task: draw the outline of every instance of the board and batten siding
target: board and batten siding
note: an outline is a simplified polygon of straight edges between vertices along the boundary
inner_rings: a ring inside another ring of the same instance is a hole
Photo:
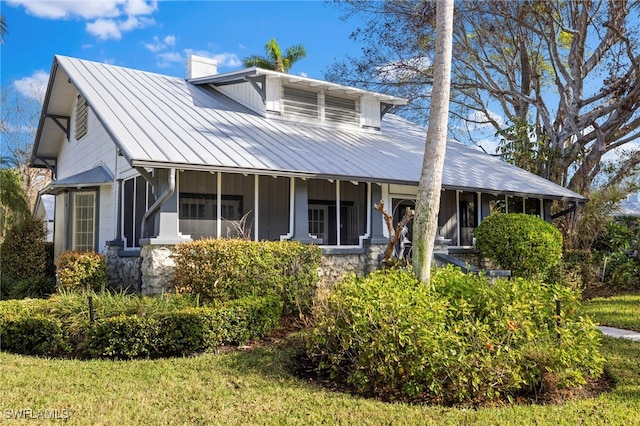
[[[379,128],[381,124],[380,121],[380,102],[376,100],[368,99],[361,99],[360,105],[361,117],[361,125],[364,127],[368,127]]]
[[[217,86],[216,89],[237,102],[238,102],[250,109],[262,115],[266,113],[264,104],[260,95],[248,81],[244,83],[232,84],[220,86]]]

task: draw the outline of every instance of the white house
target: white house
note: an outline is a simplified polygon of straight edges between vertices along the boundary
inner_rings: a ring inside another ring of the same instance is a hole
[[[321,245],[327,256],[326,268],[366,270],[376,267],[379,249],[386,241],[382,217],[371,206],[382,199],[398,218],[415,200],[424,150],[426,130],[389,112],[395,107],[407,103],[405,99],[313,79],[254,68],[219,74],[214,61],[191,56],[184,79],[55,55],[31,160],[32,167],[47,167],[53,172],[54,180],[46,192],[55,195],[55,255],[67,250],[94,250],[108,254],[112,279],[126,285],[137,284],[143,292],[156,293],[170,278],[170,269],[157,268],[158,258],[166,260],[174,244],[198,238],[235,236],[244,217],[244,233],[256,240],[291,239]],[[440,234],[453,247],[470,247],[476,225],[494,211],[524,212],[550,219],[550,204],[555,199],[581,204],[586,198],[466,145],[451,141],[447,145],[439,220]]]

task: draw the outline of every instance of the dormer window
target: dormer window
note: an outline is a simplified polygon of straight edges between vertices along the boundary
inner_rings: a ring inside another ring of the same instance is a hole
[[[350,98],[327,94],[323,92],[317,92],[288,86],[284,86],[283,97],[284,116],[300,118],[301,117],[324,121],[353,124],[359,124],[358,101],[354,98]]]
[[[86,100],[80,95],[78,95],[77,100],[75,111],[75,139],[78,140],[87,134],[88,109]]]

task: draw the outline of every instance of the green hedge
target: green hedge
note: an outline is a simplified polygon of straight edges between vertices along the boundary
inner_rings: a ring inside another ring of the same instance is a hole
[[[558,264],[562,256],[562,235],[556,227],[540,218],[535,216],[518,213],[512,214],[495,214],[484,218],[474,233],[476,240],[476,246],[482,256],[492,260],[505,269],[511,270],[514,276],[525,277],[543,276],[553,267]]]
[[[231,300],[250,295],[261,296],[277,295],[283,300],[285,313],[308,313],[311,307],[318,279],[318,269],[322,252],[317,246],[302,244],[298,242],[258,242],[235,239],[211,239],[191,242],[177,246],[175,257],[176,267],[175,277],[177,291],[197,295],[204,301],[222,301]]]
[[[37,300],[29,299],[0,302],[0,348],[6,351],[34,355],[124,359],[187,355],[202,352],[224,344],[241,344],[261,336],[278,326],[282,311],[282,302],[276,297],[249,297],[210,306],[186,306],[190,300],[179,296],[170,296],[167,300],[129,295],[93,295],[96,319],[92,324],[88,317],[88,303],[85,295],[74,294],[54,295],[48,300]]]
[[[316,311],[316,327],[307,335],[306,354],[320,369],[330,372],[333,377],[342,377],[359,391],[396,399],[402,396],[441,403],[480,402],[514,398],[523,393],[533,395],[548,387],[569,388],[583,385],[588,377],[598,377],[602,372],[604,360],[598,352],[600,334],[592,322],[576,313],[579,306],[579,296],[562,285],[546,285],[536,281],[520,279],[499,280],[492,286],[485,277],[464,274],[452,268],[440,268],[435,271],[430,284],[421,283],[410,273],[400,270],[379,271],[364,278],[352,276],[345,279]],[[555,299],[561,300],[561,316],[555,316]]]
[[[60,254],[57,260],[57,277],[59,285],[59,289],[63,291],[100,291],[105,289],[108,284],[108,279],[105,258],[103,255],[93,252],[82,252],[68,251]]]

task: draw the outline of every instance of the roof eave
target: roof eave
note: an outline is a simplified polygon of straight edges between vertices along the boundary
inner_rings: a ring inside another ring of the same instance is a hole
[[[29,162],[29,167],[46,167],[42,165],[36,165],[35,163],[40,142],[48,109],[58,67],[57,54],[53,60],[49,77],[46,93],[45,95],[37,129]]]

